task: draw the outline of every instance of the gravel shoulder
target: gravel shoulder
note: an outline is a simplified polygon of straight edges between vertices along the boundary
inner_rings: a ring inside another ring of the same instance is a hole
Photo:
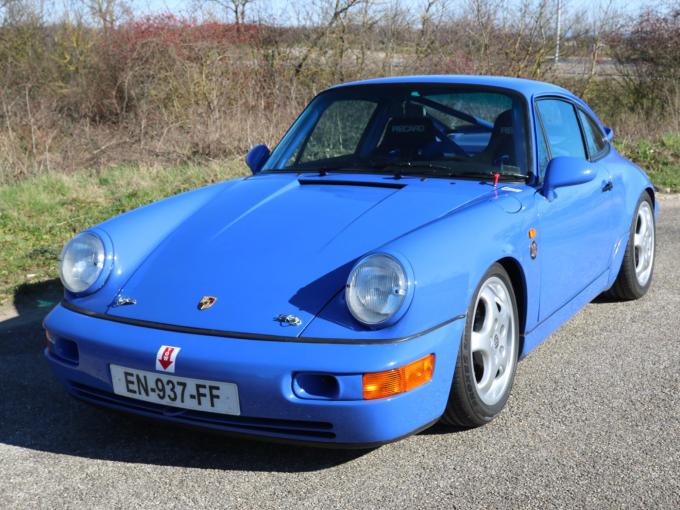
[[[658,255],[654,282],[648,295],[636,303],[593,302],[520,363],[514,390],[507,409],[492,423],[476,430],[453,432],[439,426],[408,439],[367,452],[322,450],[238,440],[143,422],[130,417],[101,411],[72,400],[53,380],[41,353],[43,336],[38,323],[0,317],[0,494],[3,508],[218,507],[259,508],[375,508],[389,505],[444,508],[609,507],[680,508],[680,499],[680,283],[680,196],[661,197],[662,214],[658,227]]]

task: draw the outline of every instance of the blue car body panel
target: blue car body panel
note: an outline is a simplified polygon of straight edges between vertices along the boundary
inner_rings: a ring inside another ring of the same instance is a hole
[[[363,173],[326,176],[271,172],[221,183],[170,198],[108,220],[92,229],[110,243],[112,270],[98,291],[88,295],[65,294],[64,300],[44,321],[53,343],[45,352],[58,379],[78,398],[101,405],[174,422],[278,439],[357,445],[386,442],[414,432],[439,419],[446,406],[467,309],[478,282],[490,266],[499,261],[511,272],[519,303],[523,357],[590,300],[613,284],[620,268],[637,201],[645,189],[653,195],[653,188],[645,173],[610,148],[606,155],[592,164],[597,177],[589,183],[558,189],[551,200],[542,193],[539,171],[528,183],[493,183],[449,178],[427,179]],[[238,385],[241,416],[218,415],[145,403],[112,394],[110,364],[151,371],[160,345],[180,346],[176,376],[231,382]],[[416,286],[408,309],[397,323],[380,329],[363,326],[350,315],[343,295],[347,276],[357,260],[372,252],[383,252],[407,262]],[[586,104],[565,89],[540,82],[507,78],[442,76],[416,76],[362,81],[357,84],[434,83],[481,85],[515,91],[527,99],[533,166],[537,160],[535,99],[547,96],[567,98],[598,119]],[[415,390],[387,399],[362,401],[361,374],[397,367],[435,353],[434,379]],[[332,374],[340,384],[336,398],[307,398],[296,389],[297,373]],[[199,311],[195,305],[203,295],[219,296],[209,313]],[[273,319],[280,314],[294,314],[303,322],[298,328]],[[529,228],[537,231],[538,258],[530,257]],[[136,306],[113,306],[117,296],[134,296]],[[612,193],[602,193],[603,182],[613,182]]]
[[[370,444],[383,442],[403,436],[437,419],[443,412],[448,396],[458,345],[453,339],[460,337],[464,320],[457,320],[415,340],[376,345],[272,341],[217,337],[158,330],[94,318],[58,306],[47,319],[46,326],[57,345],[65,339],[78,343],[78,362],[58,355],[59,348],[47,351],[47,356],[56,375],[74,396],[93,403],[185,424],[203,426],[229,432],[257,434],[280,439],[349,444]],[[224,380],[238,384],[242,415],[236,417],[206,413],[184,412],[116,396],[111,393],[110,364],[152,371],[158,346],[163,344],[182,347],[176,370],[176,375],[211,380]],[[433,379],[420,388],[391,398],[368,401],[361,400],[361,390],[353,392],[356,398],[344,400],[304,399],[293,394],[292,376],[298,372],[329,373],[348,380],[348,386],[363,373],[384,370],[413,361],[431,353],[437,356],[437,367]]]
[[[395,183],[394,179],[383,176],[339,176],[331,186],[321,177],[298,178],[295,174],[257,176],[239,181],[216,197],[174,230],[143,262],[123,286],[122,294],[135,296],[138,305],[108,310],[112,315],[181,325],[220,329],[226,324],[234,331],[277,335],[290,333],[290,328],[273,320],[274,315],[293,313],[301,318],[303,326],[308,325],[324,305],[343,289],[351,266],[364,254],[459,208],[493,190],[476,182],[462,181],[456,184],[457,193],[451,193],[452,183],[433,179],[421,184],[418,179],[400,179],[401,188],[361,186],[356,184]],[[220,296],[212,314],[203,314],[194,305],[205,294]],[[400,322],[397,331],[402,336],[415,332],[423,323]],[[370,333],[378,339],[386,332],[382,330]],[[440,321],[451,317],[449,312],[437,317]],[[412,203],[422,203],[419,209],[408,208]],[[295,327],[296,335],[303,329]]]

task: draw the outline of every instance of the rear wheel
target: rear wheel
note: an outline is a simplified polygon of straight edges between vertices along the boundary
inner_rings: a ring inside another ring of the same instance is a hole
[[[459,352],[448,404],[441,421],[452,425],[466,427],[475,427],[489,422],[502,410],[508,400],[514,379],[517,364],[519,340],[519,324],[516,300],[511,281],[505,269],[499,264],[494,264],[483,277],[475,292],[468,308],[465,329]]]
[[[614,284],[608,292],[610,296],[620,300],[630,300],[637,299],[645,295],[651,285],[655,256],[655,222],[651,197],[645,191],[638,202],[635,216],[630,228],[629,237],[620,271]]]

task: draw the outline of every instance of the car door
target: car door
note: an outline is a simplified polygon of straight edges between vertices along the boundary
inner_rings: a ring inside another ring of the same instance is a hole
[[[577,185],[562,187],[556,190],[555,196],[549,198],[540,193],[536,193],[537,209],[539,215],[538,250],[541,266],[540,300],[539,321],[544,320],[568,302],[606,271],[609,267],[612,243],[613,211],[611,205],[611,177],[603,162],[597,158],[591,158],[590,163],[597,176],[592,181]],[[585,141],[586,131],[583,127],[574,104],[566,99],[550,97],[536,101],[536,106],[539,158],[539,173],[545,172],[548,160],[561,156],[567,156],[588,159],[588,150]]]

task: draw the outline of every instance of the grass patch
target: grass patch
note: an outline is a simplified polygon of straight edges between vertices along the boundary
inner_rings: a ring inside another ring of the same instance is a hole
[[[52,173],[33,178],[14,184],[0,187],[0,305],[10,302],[18,286],[48,281],[57,277],[57,260],[63,244],[76,233],[115,215],[171,195],[245,174],[247,169],[241,162],[232,161],[208,166],[149,167],[125,166],[111,168],[104,171],[67,174]]]
[[[655,140],[615,141],[616,148],[625,156],[633,161],[646,171],[658,189],[668,192],[680,192],[680,133],[668,133]]]

